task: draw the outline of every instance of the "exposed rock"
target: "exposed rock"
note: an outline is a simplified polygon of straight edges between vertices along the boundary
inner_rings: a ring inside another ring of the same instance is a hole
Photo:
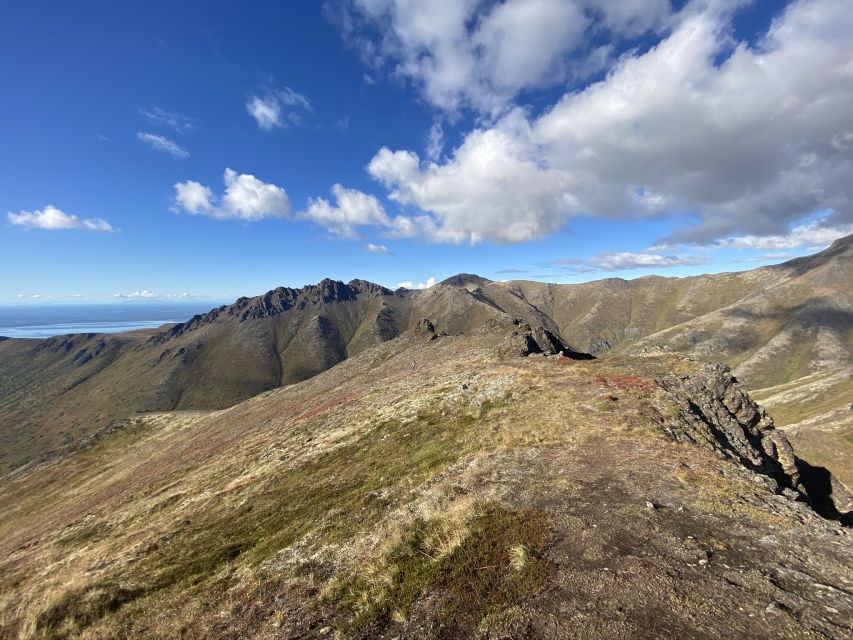
[[[236,317],[241,323],[281,314],[294,307],[303,308],[309,304],[313,305],[352,301],[362,295],[370,297],[388,296],[394,295],[392,291],[380,285],[358,279],[345,283],[327,278],[315,285],[308,285],[299,289],[279,287],[254,298],[241,297],[232,304],[219,307],[205,314],[196,315],[187,322],[177,324],[170,329],[155,336],[150,340],[155,344],[215,322],[220,318]]]
[[[439,284],[448,286],[461,287],[470,287],[468,286],[479,287],[491,283],[492,281],[475,274],[461,273],[442,280]]]
[[[523,323],[518,319],[514,319],[515,327],[507,340],[510,350],[522,356],[528,356],[533,354],[560,355],[574,359],[591,359],[592,356],[575,351],[556,335],[541,326],[532,327],[527,323]]]
[[[680,419],[666,427],[666,431],[677,440],[705,446],[737,461],[760,476],[754,478],[755,482],[766,483],[765,478],[774,481],[769,486],[774,490],[789,497],[808,501],[818,512],[827,517],[841,517],[840,511],[833,507],[830,474],[824,482],[817,478],[820,472],[796,457],[794,451],[782,430],[775,429],[772,419],[750,397],[733,376],[729,367],[723,365],[695,363],[682,355],[683,360],[698,365],[694,371],[685,375],[671,374],[659,380],[659,384],[679,399],[681,411]],[[807,469],[808,481],[803,477],[803,469]],[[836,485],[836,491],[841,492],[843,488]]]
[[[434,325],[429,319],[424,318],[419,321],[414,329],[415,333],[420,334],[427,336],[431,340],[436,339],[437,337]]]

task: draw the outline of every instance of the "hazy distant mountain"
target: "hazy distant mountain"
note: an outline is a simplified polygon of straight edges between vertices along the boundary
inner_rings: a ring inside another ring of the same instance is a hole
[[[817,374],[833,376],[815,410],[837,412],[843,401],[834,390],[849,389],[853,323],[853,235],[814,256],[744,272],[683,278],[646,277],[635,280],[607,279],[575,286],[520,281],[492,282],[472,274],[460,274],[424,291],[395,291],[361,280],[345,283],[329,280],[299,289],[279,288],[254,298],[243,298],[165,330],[106,335],[77,334],[40,341],[6,340],[0,344],[0,463],[7,471],[38,454],[78,439],[114,420],[138,411],[223,408],[273,388],[307,379],[344,360],[412,328],[423,318],[429,318],[440,333],[459,334],[476,330],[488,319],[504,320],[514,318],[549,331],[569,349],[599,355],[613,350],[621,352],[659,343],[702,358],[730,363],[744,383],[780,404],[785,397],[772,392],[775,385],[789,385]],[[823,451],[852,427],[841,415],[841,428],[813,453],[828,465]]]

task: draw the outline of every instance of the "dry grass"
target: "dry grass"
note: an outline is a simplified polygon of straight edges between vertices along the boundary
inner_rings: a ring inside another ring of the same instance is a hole
[[[498,332],[476,338],[402,339],[375,348],[311,380],[255,398],[231,409],[208,413],[150,414],[117,436],[0,484],[0,508],[10,515],[0,526],[0,638],[143,638],[308,637],[327,627],[346,636],[368,636],[399,628],[418,636],[417,625],[429,616],[468,635],[478,628],[523,630],[530,621],[525,608],[555,583],[552,545],[557,545],[562,561],[601,566],[622,543],[605,531],[607,522],[628,535],[658,536],[662,526],[636,516],[648,497],[625,494],[620,482],[665,495],[676,495],[713,517],[738,519],[745,514],[717,507],[741,485],[718,482],[711,471],[668,486],[673,470],[685,459],[720,465],[710,453],[670,442],[657,421],[663,412],[678,420],[671,398],[652,381],[663,374],[693,366],[673,356],[615,357],[565,367],[554,357],[509,358],[496,356],[505,336]],[[772,526],[761,504],[750,505],[749,527]],[[419,374],[411,376],[411,357],[417,357]]]

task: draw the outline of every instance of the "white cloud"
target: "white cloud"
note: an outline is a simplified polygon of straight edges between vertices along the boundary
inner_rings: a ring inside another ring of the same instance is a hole
[[[572,273],[612,272],[639,269],[657,269],[710,264],[711,260],[706,256],[684,255],[666,255],[651,253],[618,252],[614,253],[605,253],[586,259],[571,258],[554,260],[546,264],[563,267]]]
[[[185,300],[199,297],[194,294],[186,292],[161,294],[147,289],[142,289],[127,293],[117,293],[113,294],[113,298],[135,300],[165,299],[172,300]],[[229,296],[222,296],[226,298]]]
[[[241,219],[247,221],[255,221],[268,217],[288,217],[291,212],[291,204],[288,196],[284,189],[276,185],[264,182],[249,174],[239,174],[228,167],[224,173],[223,178],[226,189],[221,202],[217,202],[212,190],[206,186],[191,180],[175,184],[175,199],[177,208],[191,214],[199,214],[221,219]]]
[[[390,189],[390,198],[402,204],[411,205],[430,214],[430,218],[417,218],[409,222],[397,218],[396,235],[426,235],[435,241],[476,243],[485,240],[501,242],[522,242],[549,234],[558,229],[571,209],[570,185],[564,173],[544,168],[535,159],[535,150],[529,141],[526,121],[518,111],[503,120],[504,126],[473,131],[445,163],[422,163],[414,152],[381,149],[368,165],[368,172]]]
[[[565,54],[583,43],[584,32],[591,20],[584,13],[581,3],[562,0],[510,0],[494,7],[479,24],[475,33],[473,44],[483,51],[480,61],[483,74],[491,86],[512,91],[531,86],[538,86],[560,78],[563,74],[562,70]]]
[[[194,120],[180,114],[171,112],[156,106],[149,108],[140,108],[139,111],[151,124],[166,127],[183,134],[195,128]]]
[[[445,143],[443,128],[439,121],[435,121],[431,126],[427,134],[426,147],[426,155],[429,160],[434,162],[439,160]]]
[[[369,243],[365,245],[365,249],[370,253],[392,255],[393,251],[389,249],[385,244],[379,244]]]
[[[254,96],[247,103],[246,107],[248,112],[256,121],[260,128],[268,130],[273,128],[282,126],[281,115],[281,107],[277,100],[269,98],[262,98]]]
[[[595,0],[509,0],[499,3],[486,3],[475,0],[433,0],[429,2],[412,2],[408,0],[352,0],[335,17],[347,39],[357,47],[365,64],[376,70],[389,66],[394,74],[412,80],[432,106],[451,112],[465,106],[481,112],[495,114],[503,110],[520,91],[558,83],[569,73],[572,57],[584,58],[589,45],[586,33],[603,32],[617,38],[638,36],[662,23],[669,13],[669,0],[610,0],[605,3]]]
[[[623,54],[603,80],[566,94],[540,116],[519,108],[501,109],[502,116],[471,131],[443,161],[424,161],[412,151],[382,148],[367,165],[370,174],[388,188],[392,199],[414,210],[392,221],[391,235],[417,235],[445,242],[520,242],[554,233],[573,215],[636,219],[687,213],[697,222],[677,229],[666,242],[707,244],[733,235],[782,236],[802,218],[822,209],[836,212],[822,226],[842,233],[853,220],[853,137],[853,38],[853,16],[847,0],[798,0],[787,6],[756,45],[732,41],[730,3],[691,3],[668,22],[672,29],[651,50]],[[471,20],[475,2],[452,2],[445,13],[437,7],[392,0],[360,0],[360,14],[391,27],[394,40],[379,47],[377,55],[398,59],[398,74],[421,78],[427,98],[439,108],[453,108],[461,101],[477,102],[488,53],[456,55],[491,18]],[[625,34],[660,26],[666,3],[660,3],[649,18],[641,10],[647,3],[627,1],[583,11],[584,19]],[[489,81],[485,110],[502,91]],[[544,63],[528,62],[528,67],[545,69]],[[532,2],[544,12],[554,7]],[[513,28],[526,29],[524,20]]]
[[[348,189],[339,184],[334,184],[331,190],[335,198],[335,206],[324,198],[309,199],[307,208],[301,215],[317,223],[336,235],[348,238],[358,238],[357,226],[372,225],[389,226],[391,222],[384,210],[382,205],[376,197],[354,189]]]
[[[769,253],[748,257],[743,257],[734,261],[738,263],[756,263],[779,262],[791,259],[793,256],[786,253]]]
[[[260,128],[265,130],[301,124],[301,116],[294,109],[310,110],[312,107],[310,101],[304,96],[287,87],[280,90],[267,90],[262,96],[254,95],[247,101],[246,106],[247,111],[256,121]]]
[[[188,151],[173,141],[163,136],[144,132],[137,132],[137,138],[153,149],[166,153],[178,158],[186,158],[190,155]]]
[[[127,294],[121,293],[117,293],[113,296],[117,298],[132,299],[146,299],[150,298],[159,297],[155,293],[147,289],[139,290]]]
[[[7,220],[13,225],[28,228],[35,228],[47,230],[82,230],[98,232],[111,232],[115,229],[103,218],[94,218],[82,219],[64,212],[50,204],[40,210],[32,211],[22,211],[18,213],[7,212]]]
[[[213,193],[211,189],[195,181],[188,180],[174,185],[176,192],[176,203],[187,212],[193,214],[202,214],[214,215],[215,209],[213,202]]]
[[[436,278],[430,275],[425,282],[416,283],[412,281],[405,281],[398,283],[397,288],[403,288],[413,290],[421,290],[429,288],[435,285],[437,282]]]
[[[726,238],[715,241],[717,246],[741,249],[753,249],[765,251],[782,250],[787,250],[805,247],[823,248],[840,238],[853,233],[853,224],[842,225],[837,227],[829,227],[823,226],[824,220],[818,220],[808,224],[795,226],[787,234],[762,236],[748,235]]]

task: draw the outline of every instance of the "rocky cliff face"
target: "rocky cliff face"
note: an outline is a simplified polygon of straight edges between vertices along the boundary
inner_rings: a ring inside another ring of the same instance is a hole
[[[754,402],[726,365],[695,362],[681,355],[684,360],[692,362],[695,368],[691,373],[679,375],[670,374],[659,379],[659,384],[677,399],[678,415],[662,423],[665,432],[679,442],[686,442],[710,449],[755,473],[757,482],[764,483],[773,491],[810,504],[818,513],[826,517],[850,520],[843,513],[848,508],[853,498],[844,486],[832,480],[826,470],[816,468],[797,457],[783,430],[775,428],[773,420],[766,411]]]
[[[676,440],[708,447],[754,471],[773,478],[786,487],[802,491],[793,452],[783,432],[775,429],[772,420],[748,395],[732,374],[730,368],[724,365],[696,363],[696,371],[679,376],[670,375],[661,379],[661,385],[676,396],[679,403],[679,415],[666,430]]]

